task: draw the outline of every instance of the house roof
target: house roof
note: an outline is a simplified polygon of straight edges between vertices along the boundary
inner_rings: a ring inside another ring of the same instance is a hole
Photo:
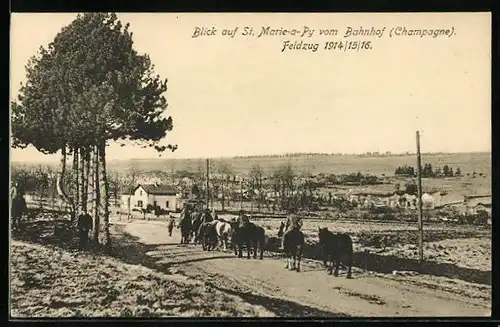
[[[171,186],[167,185],[143,184],[139,184],[134,188],[134,192],[138,187],[142,187],[148,194],[155,195],[175,195],[178,193],[176,189]]]

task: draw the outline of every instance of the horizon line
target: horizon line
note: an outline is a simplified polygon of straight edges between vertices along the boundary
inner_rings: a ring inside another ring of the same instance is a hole
[[[350,153],[307,152],[289,152],[283,153],[261,154],[227,156],[205,157],[188,157],[176,158],[160,157],[138,158],[132,158],[124,159],[116,158],[107,160],[107,162],[120,161],[134,161],[157,160],[185,160],[228,159],[249,159],[254,158],[277,157],[284,157],[305,156],[309,155],[314,156],[356,156],[379,157],[402,156],[407,156],[416,155],[416,152],[404,151],[406,152],[389,152],[391,151],[381,152],[376,151],[372,152]],[[445,152],[441,151],[431,152],[421,152],[421,155],[437,155],[460,154],[491,154],[491,150],[487,151],[475,150],[477,151],[455,151]],[[11,162],[26,162],[28,161],[11,160]],[[44,160],[33,160],[32,163],[40,162]],[[54,159],[53,162],[59,161],[61,159]],[[52,160],[45,162],[49,164]]]

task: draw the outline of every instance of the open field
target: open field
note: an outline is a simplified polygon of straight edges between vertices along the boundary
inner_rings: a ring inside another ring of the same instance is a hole
[[[259,157],[237,158],[217,158],[211,159],[211,168],[214,172],[222,164],[227,165],[234,174],[248,174],[254,165],[259,165],[265,174],[270,174],[283,163],[290,163],[296,173],[327,174],[361,173],[366,174],[393,176],[395,169],[400,166],[407,165],[416,165],[415,155],[395,156],[374,156],[370,157],[354,155],[303,155],[292,157]],[[491,194],[491,153],[458,153],[456,154],[433,154],[423,155],[422,163],[430,163],[434,167],[450,166],[454,169],[459,166],[464,177],[458,178],[423,178],[423,184],[424,190],[433,190],[454,191],[466,194]],[[204,170],[206,164],[204,159],[149,159],[145,160],[114,160],[109,163],[110,171],[126,172],[132,166],[139,171],[152,175],[157,171],[169,172],[173,170],[181,170],[196,171],[200,169]],[[377,191],[394,191],[394,182],[403,185],[408,179],[395,177],[392,183],[364,187],[366,189]],[[472,178],[472,172],[476,172],[478,176]],[[355,190],[363,187],[350,187]]]
[[[453,277],[428,274],[404,276],[367,269],[355,264],[352,279],[344,279],[345,271],[337,278],[326,274],[318,261],[304,258],[302,273],[284,270],[284,261],[268,250],[263,261],[234,258],[234,254],[220,251],[206,252],[196,245],[180,245],[178,230],[169,238],[166,225],[157,221],[135,221],[112,224],[113,251],[107,255],[97,252],[85,254],[75,249],[76,239],[68,230],[69,226],[64,219],[43,220],[28,223],[23,233],[15,235],[11,247],[11,313],[18,317],[38,317],[57,316],[61,317],[134,316],[268,316],[291,317],[315,316],[486,316],[490,314],[491,284],[467,281],[463,275]],[[370,230],[404,230],[404,226],[375,227],[374,223]],[[355,231],[354,224],[345,222],[341,228]],[[312,235],[310,226],[307,235]],[[257,222],[266,225],[266,221]]]
[[[227,164],[234,173],[248,173],[254,165],[260,165],[265,173],[270,173],[276,168],[284,163],[290,163],[295,171],[316,174],[322,173],[330,174],[354,173],[358,172],[379,175],[393,175],[396,168],[405,165],[416,165],[415,155],[373,156],[349,155],[318,155],[285,156],[230,158],[211,158],[211,165],[215,170],[221,164]],[[145,172],[162,171],[169,172],[173,170],[189,170],[194,171],[200,168],[205,169],[205,159],[167,159],[159,158],[155,159],[111,160],[107,163],[109,171],[126,171],[133,167],[139,171]],[[435,166],[451,165],[453,169],[459,165],[463,174],[475,172],[491,176],[491,153],[477,153],[430,154],[422,154],[422,163],[429,163]],[[13,166],[23,166],[25,163],[13,162]],[[58,163],[54,162],[52,166],[57,167]]]
[[[222,163],[229,165],[234,173],[246,173],[250,171],[253,165],[260,165],[265,172],[269,173],[284,163],[290,163],[297,172],[307,172],[313,174],[336,174],[358,172],[379,175],[383,174],[392,175],[397,167],[405,165],[416,165],[415,155],[387,156],[373,156],[369,157],[356,155],[303,155],[291,157],[259,157],[237,158],[212,158],[211,162],[214,168]],[[491,153],[457,153],[455,154],[434,154],[422,155],[422,162],[437,166],[450,165],[454,168],[458,165],[464,174],[473,172],[491,175]],[[119,171],[126,170],[132,166],[141,171],[146,171],[195,170],[200,167],[204,169],[205,159],[137,159],[135,160],[114,160],[109,162],[109,169]]]

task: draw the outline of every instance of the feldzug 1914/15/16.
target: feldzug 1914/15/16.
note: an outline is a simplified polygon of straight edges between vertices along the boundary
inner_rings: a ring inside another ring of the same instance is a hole
[[[359,51],[368,50],[372,49],[372,45],[371,41],[327,41],[322,45],[319,43],[311,43],[302,41],[296,41],[292,42],[287,40],[283,42],[283,46],[280,52],[284,52],[286,50],[303,50],[307,51],[316,52],[319,50],[335,50],[347,52],[348,51]]]
[[[330,42],[325,42],[324,46],[324,50],[330,50],[351,51],[357,51],[368,50],[372,49],[372,45],[371,41],[328,41]]]

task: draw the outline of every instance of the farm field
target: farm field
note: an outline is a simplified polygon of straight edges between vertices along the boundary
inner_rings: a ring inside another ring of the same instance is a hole
[[[443,191],[448,192],[453,192],[465,195],[484,195],[491,194],[491,177],[487,176],[478,177],[462,176],[463,177],[441,178],[422,178],[422,186],[423,192]],[[411,179],[408,178],[391,178],[390,183],[384,184],[361,186],[337,186],[320,189],[320,193],[324,195],[329,192],[336,193],[345,193],[350,190],[353,192],[359,191],[372,192],[393,192],[395,189],[395,184],[403,185]]]
[[[248,173],[254,165],[260,165],[266,174],[272,173],[273,170],[284,163],[290,163],[295,171],[316,174],[331,174],[354,173],[358,172],[379,175],[392,175],[397,167],[405,165],[416,165],[415,155],[372,156],[348,155],[328,155],[314,154],[312,155],[260,157],[211,158],[211,162],[215,170],[222,164],[228,165],[234,173]],[[205,169],[205,159],[160,159],[153,159],[110,160],[107,164],[109,170],[121,172],[126,171],[132,167],[142,172],[181,170],[195,171],[199,169]],[[491,175],[491,153],[480,153],[422,154],[422,163],[429,163],[435,166],[449,165],[453,167],[459,166],[464,174],[473,172]],[[27,164],[13,161],[11,165],[20,167],[30,165],[36,165],[36,163]],[[57,167],[58,163],[54,162],[52,166]]]
[[[245,175],[249,173],[254,165],[259,165],[266,176],[270,175],[276,169],[285,163],[290,163],[295,173],[322,174],[335,174],[356,173],[392,176],[397,167],[407,165],[415,165],[415,155],[385,156],[331,155],[301,155],[293,157],[259,157],[237,158],[211,158],[211,169],[216,172],[219,166],[224,165],[230,167],[231,172],[237,175]],[[423,178],[423,185],[424,191],[438,190],[459,192],[467,195],[474,194],[491,194],[491,153],[456,153],[454,154],[433,154],[423,155],[422,162],[429,163],[434,167],[440,167],[447,164],[453,168],[460,167],[463,177],[459,178]],[[124,172],[132,168],[152,176],[159,172],[169,172],[173,170],[203,171],[206,164],[204,159],[147,159],[143,160],[116,160],[109,162],[110,171]],[[404,185],[408,178],[392,178],[391,183],[362,187],[337,187],[337,190],[347,189],[377,191],[393,191],[395,182]],[[476,177],[471,176],[474,172],[478,173]],[[322,192],[326,193],[332,189]]]
[[[392,175],[397,167],[405,165],[415,165],[416,160],[414,155],[388,156],[370,156],[370,157],[355,155],[299,155],[301,156],[278,157],[216,158],[210,159],[215,168],[220,164],[228,164],[235,173],[246,173],[251,170],[253,165],[260,165],[265,172],[272,172],[275,168],[284,163],[290,163],[294,169],[299,172],[334,174],[357,172],[367,173],[379,175],[383,174]],[[491,165],[491,153],[455,153],[453,154],[422,154],[422,161],[437,166],[447,164],[453,167],[460,166],[463,173],[472,172],[482,173],[490,175]],[[137,159],[135,160],[118,160],[110,161],[109,166],[111,170],[127,170],[131,165],[142,171],[171,170],[196,170],[200,167],[204,167],[205,159]]]

